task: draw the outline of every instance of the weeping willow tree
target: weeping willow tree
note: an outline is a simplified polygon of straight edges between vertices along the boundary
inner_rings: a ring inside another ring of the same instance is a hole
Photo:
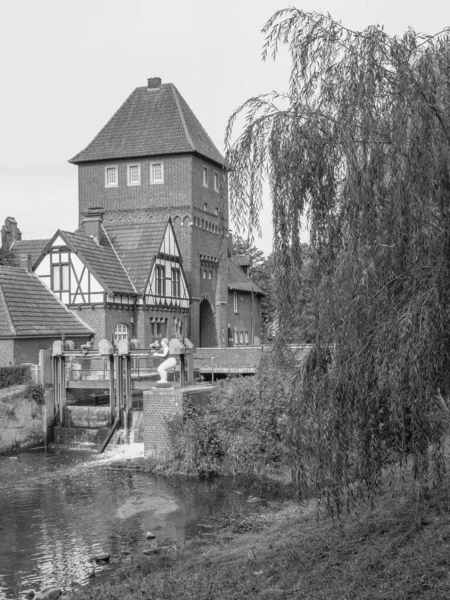
[[[419,492],[440,479],[444,471],[443,446],[448,422],[450,305],[450,37],[447,29],[434,36],[419,35],[410,29],[401,37],[391,37],[378,25],[355,33],[326,15],[293,9],[278,12],[266,23],[263,57],[276,57],[281,47],[288,47],[292,62],[288,93],[249,98],[230,118],[227,131],[227,153],[231,168],[230,185],[231,209],[244,227],[256,228],[266,180],[273,200],[274,253],[276,265],[279,330],[281,338],[296,309],[301,262],[300,224],[308,218],[313,265],[314,349],[295,377],[290,424],[292,460],[300,490],[313,485],[338,512],[362,489],[374,494],[379,488],[386,466],[394,463],[411,469]],[[238,117],[246,117],[240,137],[233,139]]]

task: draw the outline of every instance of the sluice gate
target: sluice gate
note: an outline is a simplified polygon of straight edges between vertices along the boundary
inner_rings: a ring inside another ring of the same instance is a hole
[[[106,340],[101,340],[97,349],[92,348],[72,349],[70,342],[54,341],[51,357],[51,365],[53,385],[55,392],[55,442],[70,444],[78,442],[100,445],[100,453],[104,450],[113,437],[114,432],[120,428],[126,434],[120,438],[130,439],[130,435],[136,440],[137,434],[131,430],[136,423],[141,423],[142,419],[132,417],[133,411],[142,411],[142,391],[154,387],[158,378],[157,368],[163,359],[152,356],[151,350],[147,349],[132,348],[127,340],[120,340],[115,347]],[[171,386],[179,387],[193,382],[193,350],[186,349],[184,354],[176,356],[176,364],[170,371]]]

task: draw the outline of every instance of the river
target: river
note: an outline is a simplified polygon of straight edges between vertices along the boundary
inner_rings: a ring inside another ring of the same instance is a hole
[[[154,533],[158,541],[188,539],[205,530],[202,526],[210,517],[231,512],[246,512],[255,509],[255,504],[248,504],[250,491],[226,479],[203,481],[175,478],[165,478],[118,467],[114,456],[104,458],[88,450],[72,450],[53,449],[24,452],[14,457],[0,457],[0,600],[22,597],[26,590],[54,586],[69,590],[78,585],[85,585],[104,570],[114,568],[134,554],[140,553],[151,544],[146,538],[147,531]],[[111,555],[110,565],[97,564],[92,560],[94,556],[104,552]]]

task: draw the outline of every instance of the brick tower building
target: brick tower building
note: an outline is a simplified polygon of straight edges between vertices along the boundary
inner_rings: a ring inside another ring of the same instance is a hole
[[[188,105],[173,84],[162,84],[160,78],[151,78],[145,87],[137,87],[88,146],[69,161],[78,166],[79,193],[79,225],[83,223],[95,209],[102,209],[104,228],[113,235],[119,228],[123,236],[129,230],[130,237],[135,232],[136,224],[142,229],[151,228],[155,222],[171,217],[182,255],[184,268],[191,298],[189,337],[196,346],[226,346],[228,342],[228,320],[227,313],[228,291],[228,258],[227,254],[228,210],[227,175],[224,159]]]

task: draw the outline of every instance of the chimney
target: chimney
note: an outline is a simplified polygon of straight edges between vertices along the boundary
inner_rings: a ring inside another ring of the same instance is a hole
[[[20,257],[20,267],[30,273],[32,272],[32,262],[31,255],[29,254],[21,254]]]
[[[161,85],[162,81],[161,78],[157,77],[152,77],[154,78],[150,78],[146,81],[148,82],[147,87],[148,90],[153,89],[158,89]]]
[[[22,239],[22,235],[17,225],[17,221],[12,217],[7,217],[1,231],[1,247],[4,252],[9,251],[13,243]]]
[[[102,238],[102,230],[103,216],[106,210],[102,207],[95,207],[91,208],[88,208],[84,214],[81,226],[83,230],[84,235],[91,237],[99,244],[101,244]]]

